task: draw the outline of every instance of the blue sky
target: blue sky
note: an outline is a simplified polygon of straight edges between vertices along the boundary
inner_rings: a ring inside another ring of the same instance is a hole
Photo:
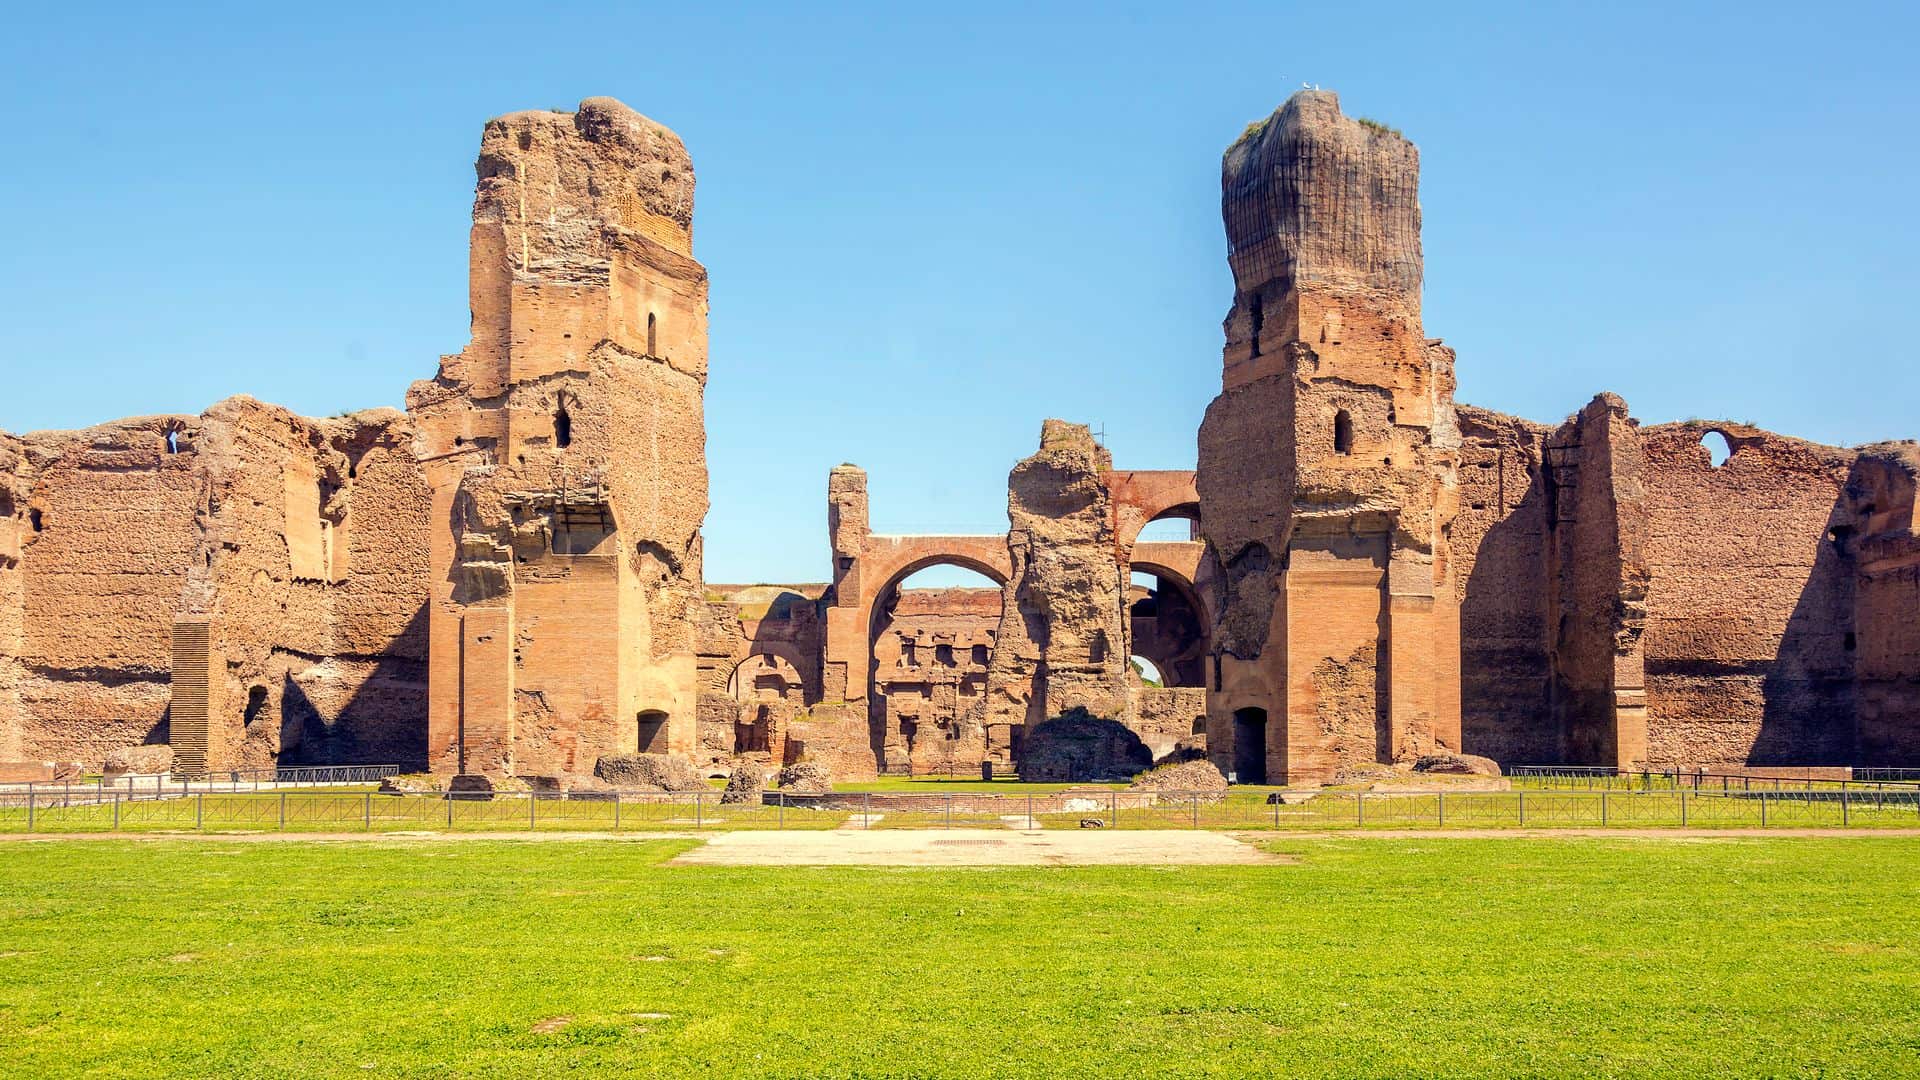
[[[682,134],[697,170],[695,252],[712,273],[708,580],[818,580],[826,574],[824,478],[842,460],[870,470],[876,529],[907,532],[1004,530],[1006,473],[1053,415],[1098,424],[1122,467],[1192,467],[1197,421],[1219,385],[1220,322],[1232,297],[1217,206],[1220,150],[1304,81],[1340,91],[1346,112],[1392,123],[1422,147],[1427,331],[1459,348],[1459,400],[1552,421],[1612,389],[1646,422],[1720,416],[1841,445],[1920,434],[1913,335],[1920,82],[1911,54],[1920,16],[1896,4],[1580,5],[1014,5],[815,7],[724,5],[93,5],[78,3],[11,11],[0,34],[0,99],[9,118],[0,188],[11,240],[1,248],[0,428],[75,427],[132,413],[193,412],[240,391],[317,415],[400,401],[467,337],[465,241],[478,131],[489,115],[612,94]]]

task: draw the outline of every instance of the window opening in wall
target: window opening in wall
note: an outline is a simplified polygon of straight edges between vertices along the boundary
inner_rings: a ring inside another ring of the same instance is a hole
[[[179,450],[178,437],[179,433],[177,429],[168,429],[165,434],[165,441],[168,454],[177,454]]]
[[[942,643],[935,646],[935,660],[938,665],[950,667],[955,665],[955,659],[954,650],[951,644]]]
[[[1096,631],[1091,643],[1089,653],[1089,659],[1091,663],[1098,664],[1105,662],[1109,649],[1108,639],[1104,631]]]
[[[268,692],[265,686],[256,685],[249,688],[247,700],[243,715],[243,723],[247,726],[251,726],[261,714],[266,704]]]
[[[44,528],[44,522],[42,513],[38,508],[29,510],[28,514],[30,526],[33,531],[37,533],[42,532]]]
[[[1338,410],[1334,419],[1334,449],[1337,454],[1346,455],[1352,452],[1353,442],[1352,420],[1347,410]]]
[[[1732,454],[1732,447],[1730,441],[1725,434],[1716,429],[1703,434],[1701,441],[1708,453],[1711,464],[1717,468],[1724,464]]]
[[[637,715],[637,750],[641,753],[665,753],[667,749],[666,733],[668,718],[667,712],[658,710],[644,710]]]
[[[571,441],[571,419],[563,397],[557,401],[554,423],[554,433],[555,445],[560,448],[567,448]]]
[[[657,322],[655,313],[649,312],[647,319],[647,338],[646,351],[649,356],[657,356]]]
[[[971,663],[975,665],[984,666],[988,663],[989,658],[987,646],[980,644],[971,645],[970,653]]]

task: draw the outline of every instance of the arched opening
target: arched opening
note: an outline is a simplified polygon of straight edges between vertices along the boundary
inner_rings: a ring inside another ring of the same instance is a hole
[[[33,532],[38,533],[44,531],[44,520],[41,510],[34,508],[30,508],[28,512],[29,524]]]
[[[1147,658],[1136,654],[1129,657],[1130,665],[1134,673],[1140,680],[1142,685],[1149,688],[1160,688],[1164,686],[1164,677],[1157,665]]]
[[[1243,784],[1262,784],[1267,783],[1266,710],[1256,707],[1238,709],[1233,716],[1234,735],[1233,750],[1235,782]]]
[[[729,691],[737,703],[734,726],[733,753],[737,755],[760,752],[770,753],[777,765],[785,760],[787,730],[790,719],[804,707],[806,695],[802,679],[794,664],[785,657],[769,652],[761,652],[742,659],[729,678]]]
[[[1183,504],[1160,511],[1144,525],[1134,537],[1134,543],[1179,543],[1200,541],[1198,505]]]
[[[557,399],[554,420],[554,440],[556,447],[563,449],[569,447],[572,439],[571,420],[564,395]]]
[[[976,567],[944,556],[905,569],[882,589],[875,603],[870,631],[869,714],[876,759],[883,774],[977,776],[981,760],[1013,761],[1015,732],[1008,730],[982,732],[961,722],[983,697],[1003,608],[1002,584]]]
[[[1733,448],[1729,438],[1720,430],[1709,430],[1701,437],[1701,444],[1707,451],[1710,463],[1715,468],[1722,466],[1731,456]]]
[[[177,454],[180,450],[179,438],[181,429],[170,427],[165,431],[165,445],[167,454]]]
[[[1160,674],[1158,685],[1165,687],[1200,687],[1205,685],[1205,662],[1210,633],[1204,610],[1191,584],[1171,570],[1153,564],[1136,562],[1131,565],[1126,599],[1134,654],[1150,662]]]
[[[1345,455],[1351,454],[1353,449],[1353,428],[1351,416],[1347,410],[1337,410],[1334,419],[1334,450],[1336,454]]]
[[[669,714],[660,710],[642,710],[637,717],[637,753],[668,753],[668,730]]]
[[[646,332],[646,352],[648,356],[658,356],[657,345],[657,321],[655,313],[649,312],[647,317]]]

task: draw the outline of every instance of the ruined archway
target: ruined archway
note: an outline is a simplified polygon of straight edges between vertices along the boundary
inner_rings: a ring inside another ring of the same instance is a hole
[[[918,559],[893,574],[876,593],[868,633],[867,699],[877,767],[882,773],[912,775],[971,773],[981,759],[985,734],[966,720],[983,695],[1003,607],[1005,577],[995,568],[949,554]]]
[[[1131,564],[1127,599],[1132,652],[1148,660],[1160,672],[1162,687],[1201,687],[1205,685],[1205,660],[1210,642],[1210,621],[1191,579],[1172,568],[1157,563],[1137,561]]]

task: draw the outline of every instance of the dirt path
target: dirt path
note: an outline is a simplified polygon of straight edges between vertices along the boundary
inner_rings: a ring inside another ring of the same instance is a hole
[[[1289,863],[1293,858],[1271,854],[1241,840],[1217,832],[1098,830],[1015,831],[995,829],[792,832],[733,832],[713,835],[706,844],[670,860],[679,865],[874,865],[897,866],[1077,865],[1195,865]]]

